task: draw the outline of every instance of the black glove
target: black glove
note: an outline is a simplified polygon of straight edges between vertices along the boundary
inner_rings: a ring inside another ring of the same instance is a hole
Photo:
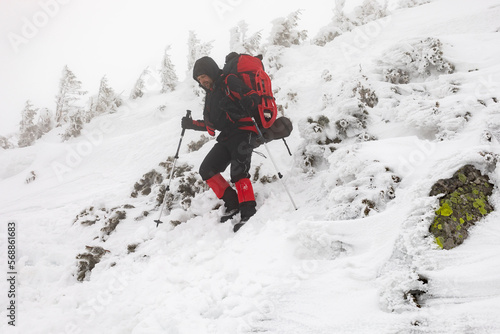
[[[242,106],[248,113],[252,114],[256,107],[258,103],[258,102],[255,101],[260,97],[256,94],[251,94],[253,95],[245,96],[240,100],[241,107]],[[256,97],[253,96],[256,95]]]
[[[222,110],[228,114],[233,120],[238,120],[240,119],[249,116],[244,111],[242,106],[237,102],[230,99],[230,98],[226,96],[220,100],[219,105],[221,109]]]
[[[194,129],[194,125],[193,120],[191,117],[188,117],[184,116],[181,121],[181,127],[184,129]]]

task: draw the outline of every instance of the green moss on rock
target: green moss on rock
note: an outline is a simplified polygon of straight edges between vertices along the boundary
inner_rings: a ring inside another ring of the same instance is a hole
[[[452,208],[451,207],[449,203],[448,205],[448,201],[445,201],[436,213],[436,214],[444,216],[450,216],[453,212]]]
[[[468,237],[468,229],[483,217],[490,213],[493,209],[487,198],[492,194],[493,186],[489,181],[488,176],[484,175],[472,165],[466,165],[460,169],[449,179],[442,179],[435,183],[430,191],[430,196],[439,196],[440,207],[436,211],[436,215],[429,229],[434,236],[439,247],[443,249],[451,249],[461,244]]]

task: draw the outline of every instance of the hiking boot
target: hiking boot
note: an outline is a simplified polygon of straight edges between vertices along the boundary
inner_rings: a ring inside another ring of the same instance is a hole
[[[225,192],[222,198],[224,202],[225,210],[225,214],[221,217],[220,222],[223,223],[231,219],[236,215],[239,213],[239,204],[238,197],[236,192],[233,188],[229,187],[228,187]]]
[[[242,222],[235,224],[233,227],[233,232],[236,233],[245,223],[246,222]]]
[[[237,192],[233,189],[233,188],[229,187],[225,190],[224,194],[221,199],[224,201],[224,205],[228,213],[234,210],[238,210],[239,208],[239,204]]]
[[[239,209],[233,209],[235,210],[228,211],[221,217],[220,222],[220,223],[224,223],[229,220],[234,218],[239,212]]]
[[[254,201],[247,201],[249,202],[244,202],[240,204],[241,220],[241,222],[247,222],[256,212],[256,202]]]

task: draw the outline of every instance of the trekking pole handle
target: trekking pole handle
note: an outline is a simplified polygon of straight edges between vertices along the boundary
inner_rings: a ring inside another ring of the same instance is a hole
[[[186,117],[191,118],[191,110],[186,110]],[[181,137],[183,137],[186,129],[184,128],[183,128],[181,133]]]

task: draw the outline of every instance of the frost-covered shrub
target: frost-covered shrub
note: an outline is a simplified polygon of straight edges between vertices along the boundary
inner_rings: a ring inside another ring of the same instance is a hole
[[[402,94],[403,98],[395,96],[393,97],[399,101],[396,108],[387,111],[387,115],[393,121],[399,122],[406,127],[410,129],[417,130],[422,137],[432,139],[447,140],[455,137],[458,131],[464,127],[470,119],[472,115],[470,109],[462,103],[459,96],[454,97],[451,95],[459,89],[455,84],[439,80],[422,84],[411,84],[404,90],[396,90],[396,94]]]
[[[297,97],[298,93],[293,91],[289,91],[287,94],[287,98],[290,102],[295,103],[297,102]]]
[[[368,112],[364,109],[357,106],[352,106],[352,109],[344,109],[344,115],[342,115],[342,118],[338,119],[335,123],[339,138],[344,139],[357,137],[365,133],[366,127],[367,129],[366,122],[368,116]]]
[[[196,172],[190,172],[175,180],[175,185],[173,183],[169,192],[166,191],[166,188],[163,184],[159,189],[156,199],[156,205],[159,206],[164,202],[165,207],[170,211],[174,208],[176,203],[186,211],[191,205],[192,198],[199,194],[209,189]]]
[[[400,0],[398,3],[398,7],[401,8],[410,8],[418,6],[425,4],[430,3],[430,0]]]
[[[408,311],[413,311],[417,308],[421,308],[421,298],[428,290],[428,280],[403,264],[398,264],[395,268],[383,274],[378,280],[380,287],[380,299],[382,308],[388,312],[395,312],[400,313]]]
[[[128,254],[133,253],[134,253],[139,245],[138,243],[133,243],[135,244],[131,244],[127,245],[127,252]]]
[[[301,44],[307,37],[307,30],[298,30],[297,28],[299,20],[300,20],[301,10],[296,11],[291,13],[286,17],[279,18],[272,21],[273,26],[270,35],[270,41],[271,45],[275,45],[279,46],[288,47]]]
[[[298,100],[298,93],[294,91],[290,90],[283,96],[283,97],[280,102],[279,107],[283,108],[277,110],[283,113],[284,113],[284,110],[289,108],[289,103],[292,104],[296,104]]]
[[[160,175],[164,177],[160,182],[157,175],[154,181],[156,191],[151,191],[151,194],[155,194],[154,200],[155,204],[155,207],[160,207],[164,201],[165,203],[165,207],[170,210],[177,204],[185,209],[189,208],[191,204],[191,199],[198,194],[209,189],[198,173],[192,171],[192,166],[185,163],[176,165],[172,177],[170,189],[170,191],[166,192],[166,186],[162,183],[164,178],[166,180],[170,177],[172,169],[174,157],[169,157],[166,162],[163,162],[158,165],[165,168],[165,173]]]
[[[314,143],[320,145],[327,145],[334,142],[334,131],[332,131],[330,124],[330,119],[324,115],[320,115],[314,118],[310,117],[304,122],[300,125],[300,130],[303,137],[310,143]]]
[[[404,70],[400,69],[395,69],[392,68],[384,70],[384,76],[386,81],[395,84],[408,84],[410,81],[410,77],[408,72]]]
[[[99,229],[100,233],[99,237],[102,241],[106,241],[109,236],[116,228],[121,221],[126,219],[127,215],[126,210],[135,208],[131,204],[126,204],[121,206],[110,209],[107,209],[103,207],[99,208],[92,206],[81,211],[76,217],[74,221],[75,224],[80,224],[83,226],[93,226],[96,224],[100,223],[102,227]]]
[[[78,281],[83,281],[86,279],[88,280],[91,272],[94,268],[96,264],[100,262],[103,256],[107,253],[109,253],[109,251],[99,246],[86,246],[86,252],[77,255],[76,258],[78,260],[77,265],[77,271],[76,275]]]
[[[333,80],[333,76],[329,70],[327,69],[325,69],[322,73],[321,77],[325,82],[329,82]]]
[[[342,31],[338,28],[332,24],[322,27],[316,36],[313,40],[313,43],[319,46],[324,46],[328,43],[334,40],[334,39],[342,34]]]
[[[120,210],[112,209],[111,212],[112,212],[110,216],[106,219],[104,226],[101,230],[102,233],[101,238],[102,240],[106,240],[109,235],[114,231],[120,222],[122,220],[126,219],[126,213],[124,210]]]
[[[304,119],[299,122],[299,130],[304,140],[301,147],[298,150],[296,157],[297,164],[302,168],[305,173],[314,174],[319,169],[326,165],[326,158],[329,153],[336,149],[330,144],[341,142],[335,138],[336,133],[334,128],[332,128],[330,120],[326,115],[319,115],[317,116]]]
[[[365,87],[361,81],[358,81],[357,85],[353,89],[353,93],[355,98],[356,98],[364,105],[371,108],[375,107],[378,103],[378,98],[376,94],[369,86]],[[364,78],[364,81],[367,81],[367,78]]]
[[[377,1],[373,0],[364,0],[362,4],[354,8],[352,15],[354,19],[355,24],[359,26],[367,23],[384,17],[388,15],[387,2],[381,4]]]
[[[434,73],[445,73],[449,74],[453,73],[455,68],[453,64],[443,58],[442,44],[440,40],[435,38],[429,38],[414,42],[402,43],[395,46],[385,53],[378,62],[378,66],[382,69],[382,74],[386,82],[397,83],[407,83],[414,78],[423,77],[427,77]]]
[[[264,57],[266,71],[270,76],[272,80],[272,77],[273,73],[281,69],[283,66],[281,62],[281,58],[283,54],[283,47],[271,45],[266,50]]]
[[[14,145],[10,142],[8,138],[4,136],[0,136],[0,147],[3,149],[10,149],[14,147]]]
[[[36,180],[37,175],[36,174],[34,171],[31,171],[29,176],[26,178],[25,183],[27,184],[32,182]]]
[[[178,182],[176,194],[179,195],[174,197],[174,200],[180,200],[180,204],[186,211],[191,205],[192,198],[196,196],[196,194],[206,191],[208,188],[205,182],[203,182],[198,173],[193,172],[189,172],[186,176],[182,177]],[[171,203],[169,206],[170,207],[174,206]]]
[[[184,176],[185,173],[190,171],[192,170],[192,166],[185,163],[181,163],[183,164],[176,164],[174,172],[172,178],[176,178]],[[167,176],[170,176],[172,170],[174,159],[175,158],[171,156],[169,157],[168,157],[166,161],[159,163],[159,166],[165,168],[165,173],[166,171]]]
[[[149,172],[143,175],[143,177],[139,181],[134,184],[134,190],[130,196],[136,198],[139,194],[144,195],[149,195],[151,192],[153,186],[162,183],[164,178],[159,172],[153,169]]]
[[[345,220],[361,218],[375,214],[385,210],[387,203],[393,200],[396,196],[396,190],[399,185],[401,178],[395,174],[390,168],[375,160],[366,160],[349,146],[345,146],[338,149],[329,155],[327,159],[329,163],[328,171],[330,176],[325,182],[325,187],[329,201],[329,218],[335,220]]]
[[[321,28],[317,34],[313,39],[313,43],[319,46],[324,46],[328,43],[332,41],[337,37],[344,33],[352,30],[356,25],[343,11],[343,6],[337,6],[334,10],[334,15],[331,22],[327,25]]]
[[[316,173],[316,171],[323,169],[327,166],[327,161],[326,157],[331,151],[326,150],[325,146],[319,145],[303,145],[303,147],[298,149],[298,153],[296,156],[297,165],[302,168],[303,172],[307,174],[312,175]]]
[[[379,19],[388,15],[387,6],[387,2],[382,5],[377,1],[371,0],[366,0],[359,6],[355,7],[352,13],[346,14],[344,11],[345,0],[336,1],[336,6],[334,9],[334,15],[331,22],[327,25],[321,28],[316,36],[312,40],[313,43],[319,46],[323,46],[330,42],[342,34],[351,31],[358,26],[360,26],[372,21]]]
[[[492,172],[497,168],[497,164],[500,159],[500,155],[492,152],[484,151],[479,152],[480,156],[481,155],[486,166],[486,171],[488,172]],[[483,134],[486,136],[485,140],[489,140],[486,138],[492,138],[488,136],[488,131]]]
[[[100,221],[104,221],[109,212],[106,208],[97,208],[93,206],[89,206],[91,207],[86,208],[79,213],[76,217],[74,221],[74,223],[78,223],[84,226],[91,226],[95,224]]]
[[[322,97],[322,103],[323,101],[322,110],[323,110],[331,108],[333,106],[335,102],[335,98],[333,94],[331,93],[324,93]]]
[[[371,87],[366,77],[343,82],[340,88],[340,92],[337,96],[327,95],[323,100],[325,110],[330,106],[335,109],[334,115],[331,119],[334,124],[337,132],[334,136],[342,140],[350,138],[357,138],[364,141],[374,139],[374,137],[367,133],[367,125],[369,114],[368,110],[378,104],[378,96]]]
[[[189,152],[193,152],[197,151],[207,143],[210,139],[210,138],[204,135],[202,135],[198,141],[192,141],[192,142],[188,144],[188,148]]]
[[[279,179],[278,178],[275,174],[273,175],[261,175],[261,166],[263,165],[258,165],[260,166],[256,166],[254,172],[252,173],[253,177],[253,181],[255,182],[259,181],[264,184],[275,182]]]
[[[392,255],[380,270],[376,281],[378,286],[381,308],[387,312],[395,312],[400,313],[410,311],[414,311],[425,303],[429,289],[429,278],[425,277],[422,273],[436,268],[435,257],[428,254],[432,242],[429,237],[428,228],[434,214],[433,205],[434,199],[427,197],[417,199],[413,205],[414,210],[402,223],[399,234],[396,238]]]

